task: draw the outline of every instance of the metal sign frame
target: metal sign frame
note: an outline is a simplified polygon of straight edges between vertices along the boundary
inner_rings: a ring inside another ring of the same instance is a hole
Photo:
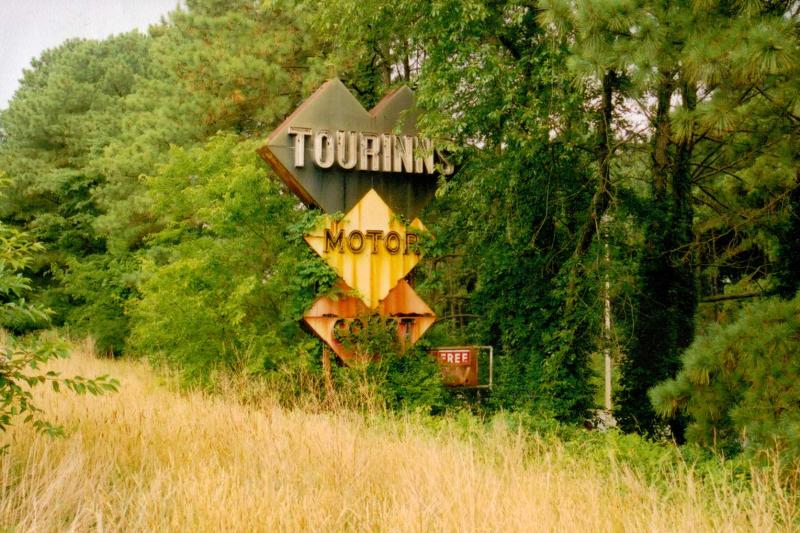
[[[306,205],[317,206],[329,213],[348,212],[371,188],[375,190],[394,212],[413,220],[433,197],[438,184],[437,174],[452,174],[454,168],[436,148],[434,141],[417,136],[417,118],[419,113],[415,105],[413,90],[404,85],[392,91],[368,112],[338,78],[326,82],[305,101],[270,134],[265,145],[256,151]]]

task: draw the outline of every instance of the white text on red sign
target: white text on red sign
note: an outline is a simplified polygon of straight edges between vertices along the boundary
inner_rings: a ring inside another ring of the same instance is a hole
[[[437,352],[439,360],[443,363],[459,365],[466,365],[470,364],[470,350],[441,350]]]

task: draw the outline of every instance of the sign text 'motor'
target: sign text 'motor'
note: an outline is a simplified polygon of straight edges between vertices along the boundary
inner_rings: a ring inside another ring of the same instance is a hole
[[[344,254],[345,244],[351,253],[359,254],[366,250],[373,254],[379,253],[379,249],[383,248],[391,255],[400,253],[402,248],[402,254],[407,256],[410,252],[420,256],[419,250],[414,246],[418,241],[418,236],[413,233],[407,233],[403,236],[396,231],[389,231],[385,233],[381,230],[369,230],[363,231],[356,229],[351,231],[345,236],[344,230],[340,230],[334,234],[326,227],[325,236],[324,252],[329,253],[335,249]]]

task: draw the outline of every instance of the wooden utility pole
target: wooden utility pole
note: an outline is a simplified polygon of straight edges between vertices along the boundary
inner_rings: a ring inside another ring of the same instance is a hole
[[[612,360],[611,355],[612,337],[612,333],[610,289],[610,275],[609,275],[611,263],[610,259],[609,236],[608,225],[611,219],[608,215],[604,215],[602,220],[603,224],[603,233],[605,260],[605,270],[604,293],[603,297],[604,303],[604,325],[603,329],[604,335],[604,380],[605,384],[604,391],[604,409],[610,414],[612,407]]]

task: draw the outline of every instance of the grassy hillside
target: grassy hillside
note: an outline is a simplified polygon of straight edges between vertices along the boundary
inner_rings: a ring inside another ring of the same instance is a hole
[[[78,397],[41,391],[41,404],[67,431],[67,438],[55,439],[34,435],[28,427],[17,427],[0,437],[0,444],[12,441],[10,454],[0,457],[0,531],[106,530],[111,531],[266,531],[287,530],[520,531],[524,530],[591,531],[789,530],[796,523],[797,501],[768,474],[728,473],[722,466],[711,474],[678,460],[642,471],[624,460],[625,436],[593,436],[583,444],[533,436],[501,419],[482,426],[469,417],[433,421],[425,418],[283,409],[265,399],[263,405],[246,407],[237,402],[196,393],[178,394],[163,386],[143,364],[95,359],[88,350],[78,350],[70,360],[59,362],[61,371],[86,375],[109,373],[121,380],[121,392],[107,397]]]

